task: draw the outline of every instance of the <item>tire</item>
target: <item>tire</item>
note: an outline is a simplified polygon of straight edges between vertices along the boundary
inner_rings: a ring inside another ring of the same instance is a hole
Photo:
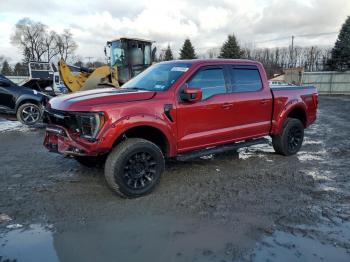
[[[16,116],[18,120],[19,121],[24,124],[30,126],[35,124],[39,122],[42,114],[40,106],[36,104],[30,103],[26,103],[19,106],[19,108],[17,110]]]
[[[74,159],[82,165],[86,167],[96,167],[103,166],[106,160],[106,157],[104,156],[74,156]]]
[[[283,129],[281,134],[272,137],[272,141],[273,147],[276,153],[287,156],[295,154],[299,151],[302,145],[303,140],[304,136],[304,127],[301,121],[297,119],[291,118],[287,118],[283,126]]]
[[[136,198],[151,193],[159,183],[164,169],[164,157],[162,152],[158,146],[151,142],[140,138],[131,138],[122,142],[114,148],[107,158],[105,165],[105,176],[108,186],[119,195],[126,198]]]

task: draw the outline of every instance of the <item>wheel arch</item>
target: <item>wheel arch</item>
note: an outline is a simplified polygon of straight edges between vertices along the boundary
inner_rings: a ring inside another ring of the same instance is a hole
[[[161,150],[165,156],[168,156],[170,151],[170,146],[167,138],[165,134],[159,129],[149,125],[141,125],[139,126],[135,126],[128,129],[116,140],[116,144],[117,143],[121,140],[119,139],[130,138],[141,138],[149,141],[157,145]]]
[[[273,119],[272,124],[271,136],[272,135],[277,135],[281,133],[282,132],[285,121],[289,118],[294,118],[300,120],[305,128],[309,125],[308,124],[307,113],[305,104],[301,103],[296,103],[298,104],[291,104],[282,110],[281,113],[276,116],[277,120]]]
[[[18,108],[22,105],[26,103],[32,103],[37,105],[40,106],[42,101],[40,100],[42,99],[32,97],[30,96],[22,96],[17,100],[16,105],[15,111],[17,112]]]
[[[293,118],[297,119],[301,121],[305,129],[307,126],[307,117],[306,110],[300,106],[298,107],[292,108],[289,112],[287,116],[287,118]]]
[[[114,137],[113,148],[122,141],[128,138],[142,138],[146,140],[150,141],[157,145],[162,151],[165,156],[170,157],[176,155],[176,145],[171,141],[176,141],[170,127],[161,119],[150,116],[142,116],[140,120],[140,116],[134,116],[136,117],[125,118],[121,121],[113,125],[123,127],[121,128],[116,128],[112,136]],[[148,118],[147,120],[144,118]]]

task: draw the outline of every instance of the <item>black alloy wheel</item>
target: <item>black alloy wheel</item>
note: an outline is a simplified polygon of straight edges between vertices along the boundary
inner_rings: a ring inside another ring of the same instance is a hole
[[[156,172],[157,165],[152,155],[147,152],[139,152],[132,155],[125,161],[124,168],[124,174],[123,179],[127,186],[133,189],[144,189],[152,183],[154,179],[154,175]]]
[[[17,111],[17,119],[22,123],[28,125],[33,125],[37,123],[40,120],[41,116],[41,110],[39,106],[35,104],[29,103],[27,103],[20,106]]]
[[[118,194],[123,197],[132,198],[143,196],[153,191],[158,184],[161,178],[161,174],[163,173],[165,164],[163,153],[159,147],[150,141],[139,138],[128,138],[115,147],[108,156],[105,165],[105,177],[108,185]]]
[[[302,122],[298,119],[292,118],[287,118],[283,126],[283,129],[281,133],[272,137],[272,143],[275,151],[279,154],[287,156],[295,154],[299,151],[302,145],[304,136],[304,126]]]
[[[293,127],[289,129],[288,136],[288,150],[292,152],[295,151],[296,148],[300,147],[300,145],[302,141],[303,137],[302,133],[303,133],[299,126],[293,126]]]

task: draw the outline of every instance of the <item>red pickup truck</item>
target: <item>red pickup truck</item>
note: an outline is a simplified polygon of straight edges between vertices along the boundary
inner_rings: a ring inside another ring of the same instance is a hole
[[[83,164],[88,165],[101,161],[105,162],[105,175],[108,185],[120,195],[126,197],[137,197],[151,192],[159,182],[164,168],[165,158],[186,159],[266,142],[265,136],[271,136],[274,149],[277,153],[288,156],[297,153],[303,143],[304,129],[315,121],[318,102],[317,90],[313,87],[287,86],[270,88],[263,66],[259,62],[244,60],[209,59],[207,60],[183,60],[158,63],[152,66],[119,88],[104,88],[55,97],[48,102],[44,118],[47,123],[44,145],[51,151],[74,157]]]

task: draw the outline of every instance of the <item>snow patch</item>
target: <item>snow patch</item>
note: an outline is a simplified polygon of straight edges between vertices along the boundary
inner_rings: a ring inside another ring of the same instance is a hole
[[[0,120],[0,133],[4,132],[15,131],[23,131],[21,132],[29,131],[30,129],[29,127],[17,121]]]
[[[319,151],[313,152],[300,151],[298,154],[297,152],[297,155],[298,159],[302,162],[311,161],[319,161],[324,160],[327,153],[324,149]]]
[[[239,159],[245,160],[251,157],[257,157],[261,158],[267,155],[266,154],[266,153],[270,154],[275,152],[274,151],[273,147],[267,144],[258,144],[256,145],[239,149],[238,151],[239,155]]]

